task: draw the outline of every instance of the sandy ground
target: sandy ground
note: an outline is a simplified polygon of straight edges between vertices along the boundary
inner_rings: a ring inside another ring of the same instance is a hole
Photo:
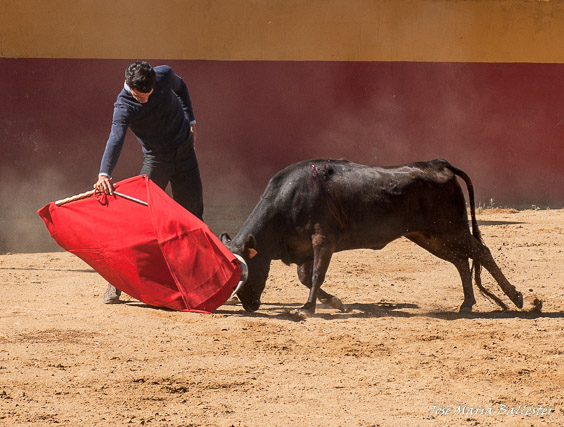
[[[225,306],[212,315],[174,312],[150,307],[133,300],[110,306],[101,304],[106,282],[78,258],[66,252],[0,255],[0,425],[167,425],[253,426],[260,425],[372,426],[564,425],[564,210],[521,211],[485,210],[479,216],[483,237],[508,279],[526,296],[526,310],[503,312],[479,294],[473,315],[456,314],[463,297],[461,286],[455,267],[434,257],[405,239],[397,241],[380,251],[351,251],[335,255],[324,288],[340,297],[350,310],[347,314],[322,306],[315,317],[299,322],[292,313],[307,299],[307,289],[299,284],[294,267],[274,262],[259,312],[246,314],[240,306]],[[530,313],[534,296],[544,301],[542,313]],[[483,274],[486,286],[501,295],[491,276]]]

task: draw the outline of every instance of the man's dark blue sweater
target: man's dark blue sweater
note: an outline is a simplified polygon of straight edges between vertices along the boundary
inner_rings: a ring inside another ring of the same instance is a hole
[[[152,93],[145,104],[138,102],[125,86],[120,92],[114,105],[114,110],[111,131],[101,163],[100,174],[110,176],[115,167],[122,149],[127,129],[130,128],[140,142],[144,153],[159,156],[157,155],[175,150],[184,142],[190,141],[190,124],[196,122],[187,86],[181,78],[168,66],[163,65],[154,67],[156,82]]]

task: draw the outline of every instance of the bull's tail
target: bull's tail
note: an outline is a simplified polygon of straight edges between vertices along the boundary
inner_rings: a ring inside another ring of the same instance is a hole
[[[471,219],[472,234],[479,242],[483,244],[483,240],[479,229],[476,217],[474,191],[473,185],[469,176],[465,172],[450,165],[449,165],[452,172],[459,177],[466,183],[467,187],[470,207]],[[483,295],[496,303],[504,310],[509,310],[505,303],[483,286],[481,280],[481,264],[475,259],[473,259],[472,269],[474,272],[474,276],[477,287]]]
[[[472,235],[481,243],[483,243],[482,237],[479,229],[476,217],[475,203],[474,190],[473,185],[469,176],[465,172],[450,165],[450,168],[453,173],[461,178],[466,183],[468,192],[470,208],[471,216]]]

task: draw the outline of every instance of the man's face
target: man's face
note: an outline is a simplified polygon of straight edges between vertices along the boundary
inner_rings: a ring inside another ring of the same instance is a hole
[[[143,104],[148,102],[149,97],[153,92],[153,88],[150,92],[144,93],[146,92],[141,92],[133,89],[129,89],[134,98],[139,102]]]

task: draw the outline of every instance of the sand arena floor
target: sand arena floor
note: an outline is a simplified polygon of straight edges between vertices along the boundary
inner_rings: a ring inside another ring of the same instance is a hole
[[[317,316],[299,322],[293,314],[307,299],[307,289],[299,284],[295,269],[274,261],[260,310],[249,315],[239,306],[224,306],[212,315],[174,312],[150,307],[130,299],[119,305],[102,305],[101,298],[106,286],[102,278],[79,259],[66,252],[0,255],[0,425],[68,425],[245,426],[268,425],[369,426],[564,425],[564,210],[486,210],[478,214],[484,239],[506,276],[525,296],[525,309],[503,312],[478,293],[474,314],[461,316],[456,312],[462,301],[462,286],[454,266],[436,258],[406,240],[399,240],[380,251],[350,251],[334,256],[324,288],[342,299],[351,311],[343,313],[320,305]],[[484,284],[501,296],[501,292],[489,274],[483,273]],[[535,296],[544,302],[542,313],[530,313]]]

